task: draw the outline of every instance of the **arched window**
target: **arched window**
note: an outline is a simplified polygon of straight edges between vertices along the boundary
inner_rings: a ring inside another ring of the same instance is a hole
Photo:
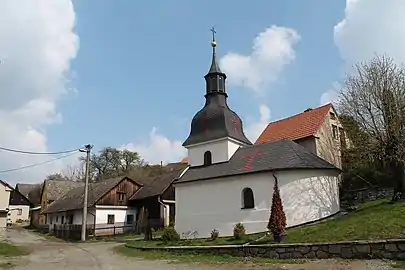
[[[242,191],[242,209],[251,209],[255,207],[254,198],[253,192],[251,188],[244,188]]]
[[[212,155],[210,151],[206,151],[204,154],[204,165],[211,165],[212,163]]]

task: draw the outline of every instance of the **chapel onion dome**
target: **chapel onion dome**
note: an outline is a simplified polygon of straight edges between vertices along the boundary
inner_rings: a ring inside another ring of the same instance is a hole
[[[214,35],[213,40],[211,44],[212,48],[212,59],[210,68],[208,72],[204,77],[206,82],[206,92],[205,97],[206,101],[204,106],[194,117],[192,121],[190,133],[183,146],[186,146],[203,142],[229,137],[247,145],[253,145],[244,134],[242,121],[238,115],[228,107],[226,100],[228,96],[226,92],[225,82],[226,78],[226,74],[221,71],[216,59],[216,43]]]

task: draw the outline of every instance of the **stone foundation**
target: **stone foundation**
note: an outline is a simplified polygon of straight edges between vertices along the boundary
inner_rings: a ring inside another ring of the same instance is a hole
[[[390,259],[405,260],[405,239],[397,240],[363,241],[325,243],[282,244],[260,245],[251,245],[205,246],[183,246],[161,247],[133,247],[127,244],[127,247],[142,250],[153,250],[166,251],[178,253],[223,254],[245,257],[259,257],[285,259],[322,259],[333,258],[356,259]]]

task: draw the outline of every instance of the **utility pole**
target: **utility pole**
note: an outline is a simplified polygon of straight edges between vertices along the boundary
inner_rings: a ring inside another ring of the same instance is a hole
[[[92,145],[88,144],[89,145],[85,145],[84,149],[80,149],[80,152],[84,152],[86,153],[85,176],[84,199],[83,206],[82,227],[81,235],[81,239],[83,242],[86,241],[87,218],[88,200],[88,194],[89,176],[90,156],[92,147],[94,147]]]

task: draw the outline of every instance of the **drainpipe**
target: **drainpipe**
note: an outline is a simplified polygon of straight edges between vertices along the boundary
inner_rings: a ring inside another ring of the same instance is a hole
[[[158,196],[158,200],[159,204],[163,206],[164,208],[164,227],[166,227],[166,210],[165,212],[166,208],[166,205],[162,202],[161,197],[162,196]]]

